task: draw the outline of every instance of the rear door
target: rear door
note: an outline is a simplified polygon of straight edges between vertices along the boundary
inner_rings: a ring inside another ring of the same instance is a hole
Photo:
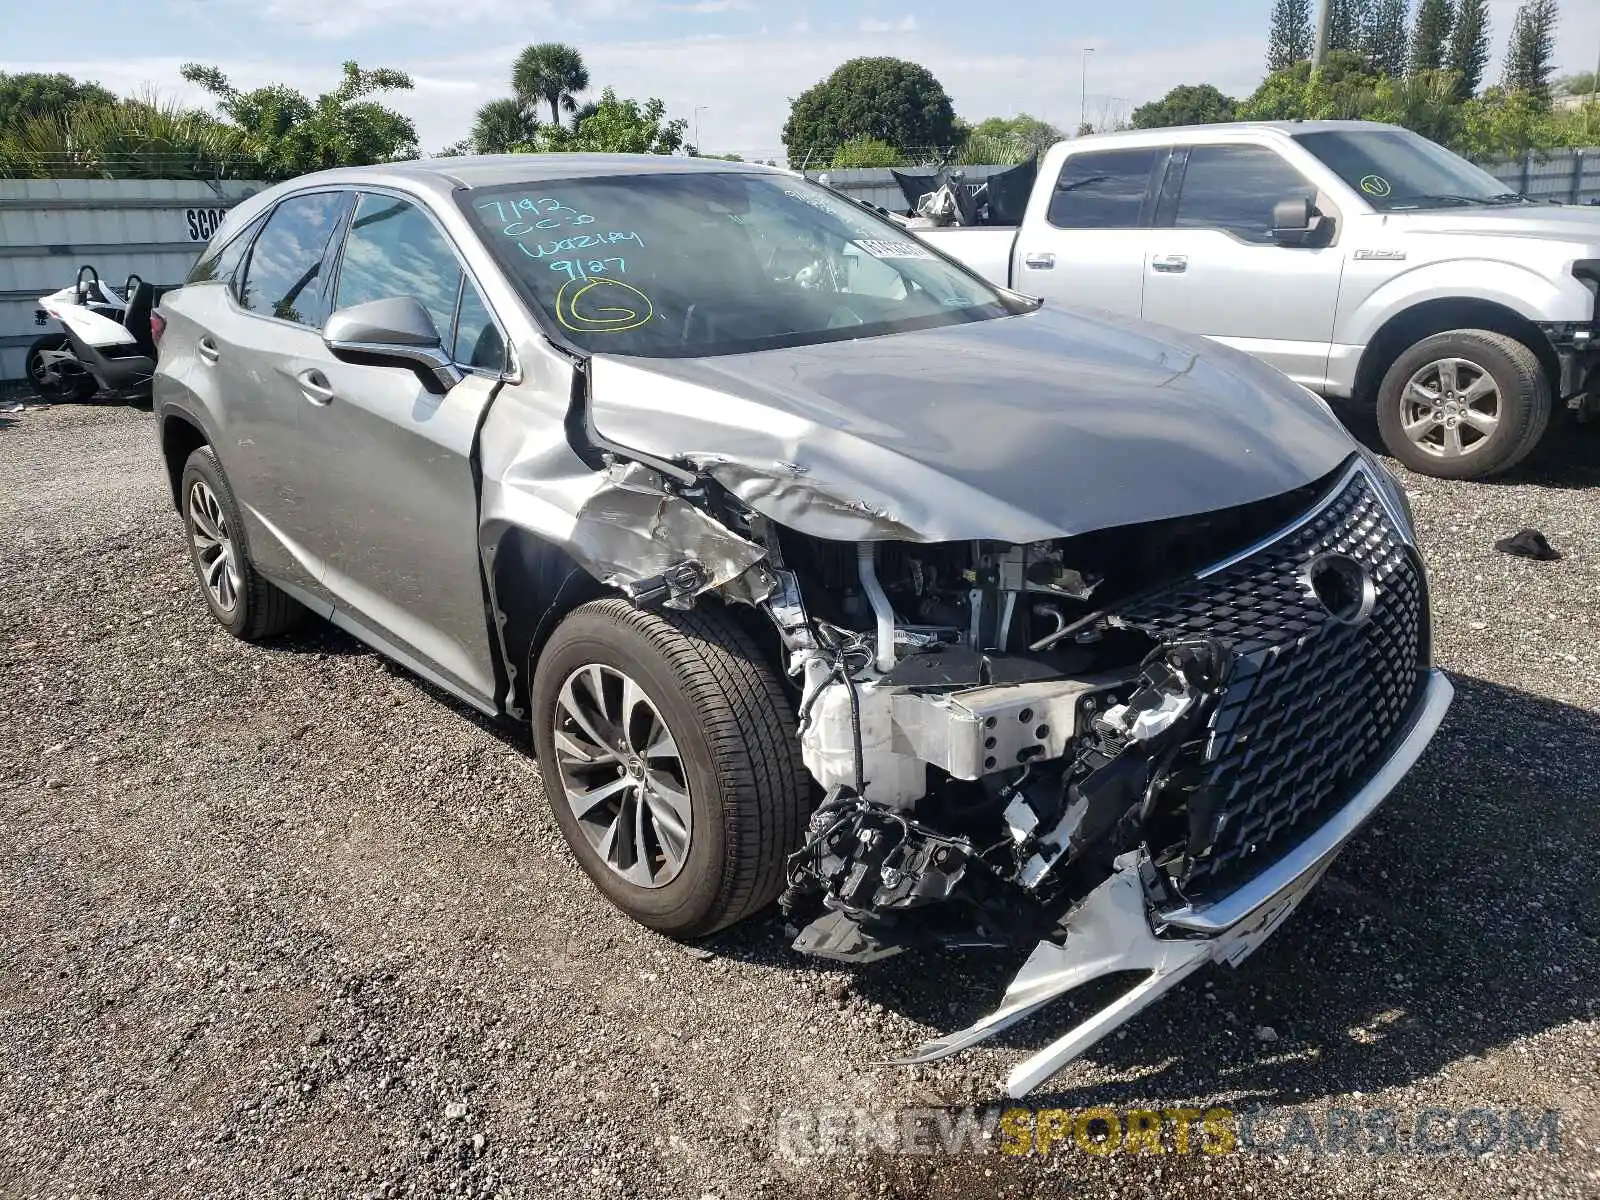
[[[319,332],[327,311],[328,253],[350,201],[346,192],[327,190],[289,196],[276,206],[246,252],[231,290],[213,295],[204,329],[195,346],[196,369],[214,374],[214,403],[219,419],[217,453],[243,511],[252,557],[267,575],[320,598],[320,560],[328,553],[325,517],[312,506],[300,421],[307,404],[299,377],[330,359]]]
[[[1195,146],[1175,154],[1150,240],[1144,287],[1143,315],[1149,320],[1209,336],[1265,360],[1305,386],[1322,391],[1342,272],[1343,250],[1336,243],[1320,247],[1277,245],[1272,236],[1274,206],[1283,200],[1311,198],[1326,215],[1334,216],[1329,200],[1297,168],[1270,146],[1237,143]]]
[[[330,356],[321,366],[325,394],[302,412],[309,499],[344,534],[340,551],[325,561],[323,582],[333,597],[337,617],[462,696],[491,705],[496,692],[478,555],[478,498],[472,458],[479,422],[507,366],[505,336],[449,240],[421,201],[394,193],[367,191],[359,194],[344,242],[332,291],[332,309],[398,296],[412,296],[424,305],[466,378],[444,394],[430,389],[416,371],[405,367],[344,362]]]
[[[1078,151],[1067,156],[1053,184],[1043,180],[1035,190],[1017,240],[1013,288],[1059,304],[1096,307],[1138,317],[1142,304],[1146,255],[1160,174],[1169,153],[1167,146]]]

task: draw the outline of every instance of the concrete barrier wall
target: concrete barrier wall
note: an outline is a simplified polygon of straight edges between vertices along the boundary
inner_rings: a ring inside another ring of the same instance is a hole
[[[94,265],[102,279],[119,287],[130,272],[153,284],[182,282],[224,210],[268,185],[249,181],[85,180],[0,179],[0,379],[20,379],[27,346],[37,337],[58,327],[52,322],[42,329],[36,322],[37,298],[71,284],[81,264]]]

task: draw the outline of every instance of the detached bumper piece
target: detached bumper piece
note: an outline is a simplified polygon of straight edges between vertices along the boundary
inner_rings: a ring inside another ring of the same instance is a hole
[[[1283,923],[1343,848],[1421,756],[1441,722],[1454,693],[1441,671],[1426,673],[1422,697],[1399,732],[1389,756],[1347,802],[1287,852],[1234,891],[1206,903],[1162,910],[1154,867],[1140,851],[1118,857],[1113,874],[1065,917],[1056,936],[1040,942],[1008,988],[1000,1007],[967,1029],[930,1041],[894,1065],[930,1063],[970,1047],[1007,1028],[1082,985],[1118,972],[1144,972],[1144,979],[1012,1070],[1006,1083],[1007,1096],[1020,1099],[1198,969],[1211,961],[1238,965]]]

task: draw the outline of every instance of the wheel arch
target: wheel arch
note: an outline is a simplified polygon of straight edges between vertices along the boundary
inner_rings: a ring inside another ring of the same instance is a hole
[[[1431,299],[1417,303],[1391,316],[1370,339],[1358,365],[1353,395],[1360,401],[1374,402],[1385,374],[1405,350],[1425,338],[1452,330],[1483,329],[1508,336],[1528,346],[1536,355],[1554,391],[1559,388],[1560,366],[1550,342],[1532,321],[1504,304],[1480,298],[1460,297]]]
[[[184,467],[189,457],[194,451],[210,444],[210,440],[194,419],[178,412],[169,412],[163,416],[160,429],[161,448],[174,508],[181,510],[181,483]]]
[[[529,688],[532,662],[560,620],[580,605],[615,592],[599,582],[566,551],[547,538],[516,524],[501,523],[484,528],[480,542],[489,594],[491,626],[499,644],[505,679],[504,709],[517,719],[526,719],[530,711]]]

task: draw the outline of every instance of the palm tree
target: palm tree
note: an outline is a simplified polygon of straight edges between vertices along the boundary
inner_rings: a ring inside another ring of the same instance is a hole
[[[590,77],[580,52],[574,47],[560,43],[542,43],[525,47],[515,61],[512,73],[513,88],[518,101],[531,111],[541,99],[549,104],[553,123],[560,125],[561,111],[574,112],[576,108],[575,95],[589,89]]]
[[[477,154],[502,154],[512,151],[516,147],[532,141],[538,126],[537,122],[518,100],[509,98],[487,102],[477,111],[470,140]]]

